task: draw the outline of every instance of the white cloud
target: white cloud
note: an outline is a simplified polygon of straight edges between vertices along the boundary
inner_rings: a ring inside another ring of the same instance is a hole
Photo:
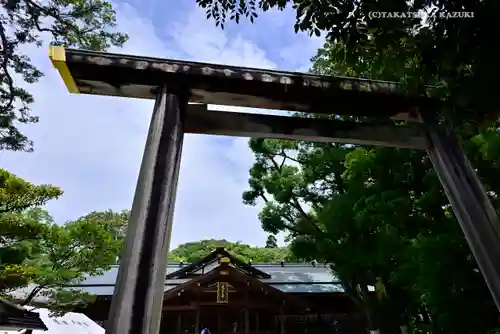
[[[313,55],[315,55],[318,48],[322,47],[325,40],[324,36],[317,37],[313,36],[309,38],[305,38],[306,34],[305,32],[301,32],[300,35],[305,42],[303,43],[295,43],[291,44],[286,47],[281,49],[279,53],[282,60],[285,60],[298,71],[303,72],[308,72],[310,68],[310,59],[304,59],[304,50]]]
[[[172,25],[172,31],[171,36],[176,45],[191,59],[203,62],[212,62],[221,63],[229,65],[265,68],[275,68],[277,65],[267,59],[264,51],[255,46],[251,41],[245,40],[239,35],[232,39],[229,39],[224,31],[214,25],[213,21],[207,20],[202,10],[194,10],[184,22],[178,22]]]
[[[41,82],[28,88],[37,97],[33,112],[41,117],[40,124],[26,126],[26,134],[35,141],[35,153],[22,153],[2,152],[0,156],[0,166],[34,183],[48,183],[60,186],[66,191],[61,199],[52,202],[46,207],[58,222],[74,219],[91,211],[108,209],[121,210],[131,206],[151,112],[153,102],[128,99],[69,94],[59,76],[47,58],[47,47],[27,49],[28,54],[46,75]],[[185,139],[171,246],[188,241],[198,240],[207,236],[254,244],[263,244],[266,236],[260,227],[257,216],[258,208],[247,207],[242,204],[241,195],[246,188],[246,180],[252,161],[252,155],[247,146],[247,138],[236,138],[190,135]],[[213,62],[252,67],[273,68],[277,66],[266,57],[266,53],[251,42],[239,36],[232,38],[206,19],[202,10],[191,11],[185,18],[155,29],[148,17],[142,17],[132,6],[121,4],[116,6],[119,28],[129,34],[131,39],[122,50],[114,50],[122,53]],[[159,30],[170,37],[166,40],[158,37]],[[221,109],[235,111],[235,108],[217,107]]]

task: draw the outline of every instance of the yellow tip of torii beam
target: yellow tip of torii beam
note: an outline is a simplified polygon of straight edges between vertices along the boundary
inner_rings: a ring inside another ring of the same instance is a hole
[[[64,82],[67,88],[70,93],[80,93],[75,81],[73,78],[71,73],[67,65],[66,60],[66,51],[64,47],[60,46],[50,46],[49,51],[49,57],[53,65],[58,71]]]

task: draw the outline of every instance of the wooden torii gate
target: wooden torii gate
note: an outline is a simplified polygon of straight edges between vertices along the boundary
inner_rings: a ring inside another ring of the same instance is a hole
[[[387,146],[426,150],[432,162],[496,304],[500,309],[500,229],[497,216],[477,176],[456,139],[449,131],[438,126],[435,117],[440,107],[437,102],[425,97],[411,97],[400,94],[396,83],[342,77],[324,76],[163,59],[140,57],[62,48],[53,46],[48,54],[71,93],[118,96],[132,98],[156,99],[130,217],[129,226],[110,313],[108,334],[157,334],[159,330],[164,281],[184,133],[190,133],[348,143]],[[372,123],[363,123],[268,115],[211,111],[206,108],[209,104],[367,117],[377,121]],[[410,121],[408,126],[394,126],[391,121],[395,119]]]

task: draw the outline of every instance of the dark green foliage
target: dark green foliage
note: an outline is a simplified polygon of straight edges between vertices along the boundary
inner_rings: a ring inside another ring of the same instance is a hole
[[[62,195],[62,189],[49,185],[40,185],[36,186],[12,174],[5,170],[0,169],[0,213],[9,213],[21,212],[31,207],[44,205],[48,200],[55,199]]]
[[[39,241],[40,249],[32,259],[28,259],[23,263],[35,274],[30,282],[36,284],[35,291],[39,291],[49,297],[51,309],[61,311],[70,310],[79,304],[91,301],[94,297],[85,293],[63,289],[67,285],[74,285],[82,281],[85,276],[101,275],[104,271],[109,270],[111,265],[115,263],[123,245],[123,240],[128,220],[129,211],[116,212],[107,211],[103,212],[93,212],[76,220],[68,222],[63,225],[50,224],[41,236]],[[30,298],[36,297],[32,294],[24,303],[30,302]]]
[[[4,170],[0,171],[0,294],[6,294],[11,290],[25,287],[30,284],[34,287],[22,303],[29,304],[39,293],[49,297],[49,307],[55,311],[69,311],[79,304],[91,301],[95,297],[79,291],[68,291],[64,286],[77,284],[87,275],[100,275],[115,263],[122,247],[129,216],[129,211],[116,212],[110,211],[92,213],[61,225],[55,224],[51,216],[38,207],[62,195],[62,189],[49,185],[34,185]]]
[[[37,82],[43,74],[20,49],[23,45],[32,44],[41,46],[43,42],[40,35],[47,32],[54,44],[78,47],[93,50],[104,50],[111,46],[122,46],[127,39],[125,34],[114,32],[115,25],[115,13],[110,3],[102,0],[52,0],[39,2],[32,0],[4,0],[0,4],[0,149],[19,150],[32,150],[32,143],[18,128],[19,123],[38,123],[38,117],[31,115],[29,107],[34,101],[34,97],[15,80],[15,76],[21,77],[28,84]]]
[[[40,250],[38,241],[46,231],[47,227],[52,221],[48,213],[38,208],[50,200],[55,199],[62,195],[62,190],[51,185],[34,185],[0,168],[0,265],[4,266],[4,270],[0,271],[0,282],[1,290],[10,289],[25,285],[29,282],[33,274],[32,270],[24,265],[26,259],[28,259]]]
[[[297,142],[292,150],[289,142],[263,141],[257,145],[255,140],[250,141],[257,160],[250,172],[250,190],[244,193],[245,203],[254,203],[259,198],[267,203],[259,215],[264,230],[274,233],[284,231],[289,233],[292,253],[300,258],[329,262],[351,297],[369,317],[372,328],[380,328],[383,333],[394,333],[402,325],[411,325],[422,311],[432,317],[433,333],[483,333],[496,326],[496,310],[457,222],[454,217],[428,160],[422,152],[388,148],[367,148]],[[475,165],[487,165],[487,156],[480,153],[487,146],[476,146],[471,143],[484,143],[482,132],[469,143],[469,154],[478,157],[473,161]],[[370,297],[362,290],[370,285],[376,287],[376,297]],[[500,133],[496,133],[491,144],[500,139]],[[498,158],[488,158],[491,164],[497,163]],[[493,184],[487,182],[487,187],[492,189]],[[283,163],[284,156],[291,158]]]
[[[276,248],[278,247],[277,240],[275,236],[271,234],[272,235],[269,235],[266,241],[265,249],[266,248]]]
[[[278,263],[282,261],[293,261],[294,259],[289,252],[288,248],[284,247],[275,247],[271,248],[261,247],[254,247],[237,242],[235,243],[224,240],[204,240],[182,244],[170,252],[169,257],[169,261],[182,262],[193,262],[203,258],[213,251],[218,247],[223,247],[234,256],[245,262],[264,263]]]

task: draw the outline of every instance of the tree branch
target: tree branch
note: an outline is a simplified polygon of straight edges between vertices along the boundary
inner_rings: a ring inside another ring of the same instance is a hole
[[[303,164],[303,162],[297,159],[293,158],[286,154],[285,150],[283,148],[280,153],[279,153],[276,155],[282,156],[285,160],[287,159],[295,162],[301,164]]]
[[[27,7],[27,10],[31,17],[31,21],[39,32],[50,32],[53,37],[57,39],[58,35],[62,35],[62,32],[53,29],[47,28],[42,28],[39,21],[40,15],[36,13],[36,9],[45,16],[53,18],[54,20],[70,29],[74,34],[74,36],[80,44],[85,45],[85,40],[81,38],[81,32],[78,26],[74,25],[69,19],[63,18],[64,14],[48,9],[42,6],[31,0],[24,0]],[[97,9],[97,7],[91,7],[86,11],[90,14],[92,9]]]
[[[25,306],[29,304],[43,288],[45,286],[43,285],[39,285],[35,287],[21,304],[21,306]]]
[[[2,50],[2,61],[0,67],[3,72],[3,76],[5,77],[8,88],[8,94],[9,96],[6,104],[2,106],[0,110],[0,114],[5,114],[5,116],[0,116],[7,118],[8,113],[9,115],[9,110],[13,107],[14,97],[14,82],[8,70],[8,65],[11,52],[8,41],[5,31],[4,26],[0,20],[0,37]],[[3,122],[0,118],[0,126],[3,126]]]
[[[340,173],[336,172],[334,173],[335,177],[335,180],[337,184],[338,190],[338,191],[340,194],[344,194],[345,193],[345,189],[344,182]]]

